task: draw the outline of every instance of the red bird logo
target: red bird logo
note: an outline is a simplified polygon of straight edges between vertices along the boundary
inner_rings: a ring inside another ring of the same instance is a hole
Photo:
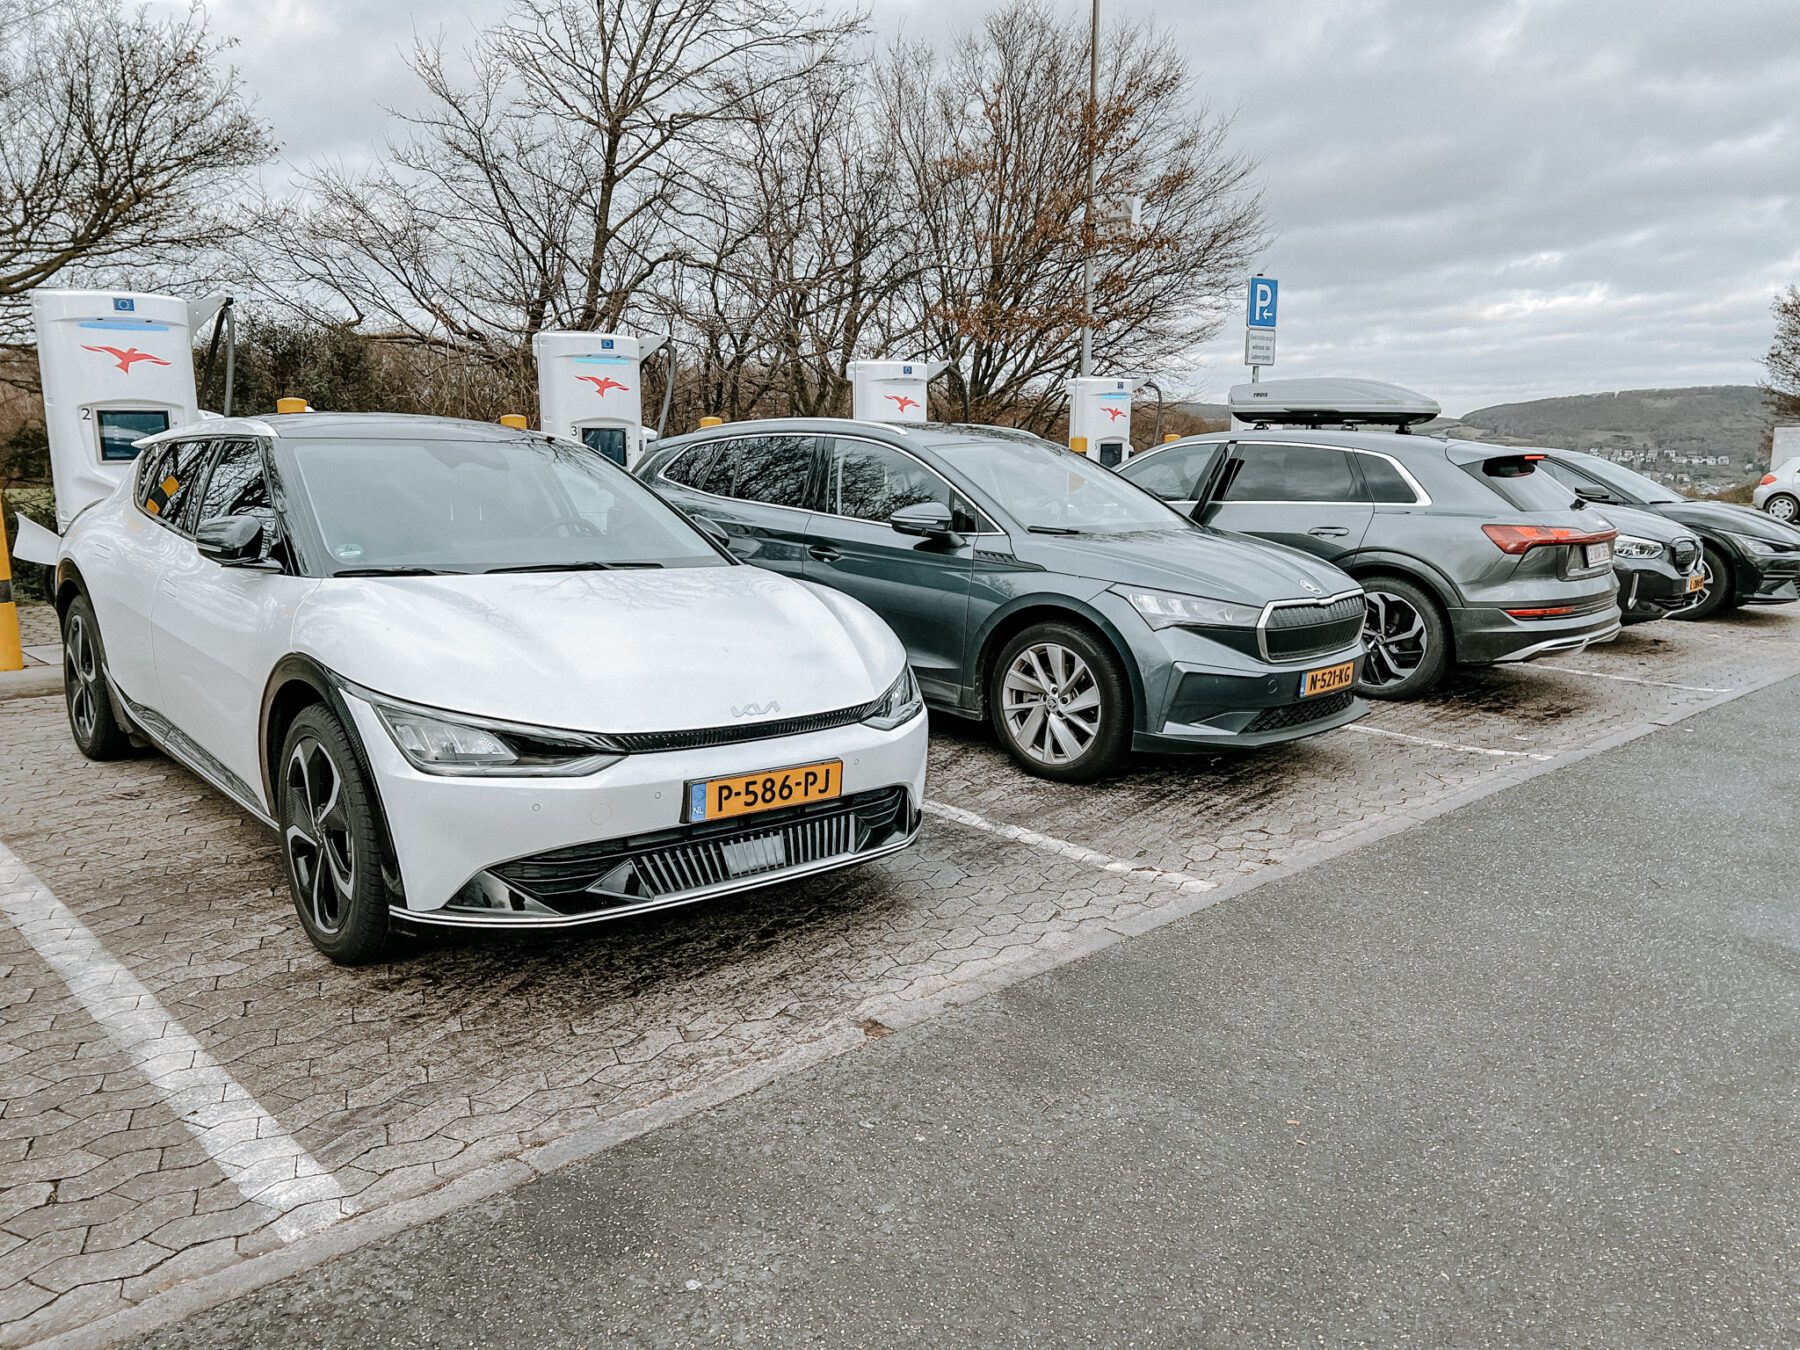
[[[1123,415],[1125,410],[1112,408],[1103,409],[1111,419],[1116,422]]]
[[[580,380],[593,384],[598,396],[603,398],[610,389],[617,389],[623,391],[629,391],[628,387],[608,377],[578,376]]]
[[[919,407],[918,401],[904,395],[887,395],[883,397],[896,403],[898,411],[904,412],[910,407]]]
[[[146,361],[162,367],[171,363],[164,359],[132,347],[124,349],[110,346],[84,346],[84,350],[106,354],[116,359],[118,370],[128,373],[135,363]]]

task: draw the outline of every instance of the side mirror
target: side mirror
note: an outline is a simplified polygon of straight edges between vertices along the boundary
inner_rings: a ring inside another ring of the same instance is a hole
[[[954,519],[948,506],[941,502],[927,501],[904,507],[892,514],[889,523],[896,532],[906,535],[943,540],[960,540],[960,536],[954,525]]]
[[[699,515],[689,515],[688,518],[693,525],[712,542],[722,548],[730,548],[730,537],[727,531],[717,522],[707,517]]]
[[[200,554],[224,566],[245,566],[257,564],[262,560],[264,523],[257,518],[246,516],[224,516],[203,521],[197,529],[195,543]]]

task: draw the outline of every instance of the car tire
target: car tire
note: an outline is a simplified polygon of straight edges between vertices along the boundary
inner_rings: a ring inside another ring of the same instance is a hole
[[[1763,509],[1774,519],[1790,524],[1800,523],[1800,499],[1785,493],[1777,493],[1767,499]]]
[[[1109,643],[1087,629],[1070,623],[1052,622],[1032,626],[1015,635],[1002,650],[989,675],[988,719],[1003,746],[1020,766],[1034,775],[1062,782],[1089,782],[1115,769],[1130,747],[1132,728],[1132,698],[1124,667]]]
[[[99,627],[87,596],[77,594],[62,615],[65,699],[72,736],[82,755],[94,761],[116,760],[130,755],[135,750],[129,734],[120,723],[107,680],[105,654]]]
[[[1735,577],[1730,563],[1722,551],[1709,542],[1703,544],[1703,567],[1708,581],[1698,600],[1684,609],[1674,612],[1671,617],[1691,621],[1702,621],[1737,608],[1738,603],[1735,591]]]
[[[1361,579],[1367,602],[1364,635],[1370,653],[1364,659],[1354,692],[1364,697],[1394,701],[1422,697],[1438,685],[1450,666],[1451,640],[1448,622],[1435,596],[1416,583],[1398,575],[1380,574]]]
[[[338,718],[324,704],[312,704],[297,715],[284,738],[276,775],[283,855],[293,902],[305,934],[319,951],[337,964],[356,965],[379,960],[391,949],[393,936],[388,913],[388,887],[383,874],[391,871],[372,789],[354,744]]]

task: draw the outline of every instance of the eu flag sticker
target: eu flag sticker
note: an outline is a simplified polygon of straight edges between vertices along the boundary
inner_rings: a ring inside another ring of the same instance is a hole
[[[704,783],[695,783],[690,785],[690,796],[689,819],[694,822],[703,821],[706,817],[706,795]]]

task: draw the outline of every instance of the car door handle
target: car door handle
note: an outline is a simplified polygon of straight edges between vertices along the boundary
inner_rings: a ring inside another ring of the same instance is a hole
[[[1348,528],[1333,526],[1320,526],[1307,531],[1310,535],[1318,537],[1346,537],[1349,532]]]
[[[816,561],[824,563],[835,562],[841,558],[841,553],[834,548],[822,545],[812,545],[808,550],[810,557]]]

